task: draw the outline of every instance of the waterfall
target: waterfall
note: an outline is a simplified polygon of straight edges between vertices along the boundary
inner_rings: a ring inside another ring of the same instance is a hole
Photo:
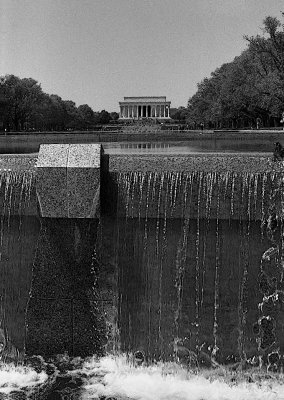
[[[13,352],[13,357],[18,356],[19,352],[23,352],[24,342],[25,309],[30,287],[30,282],[31,268],[27,271],[22,264],[21,256],[30,250],[25,250],[26,236],[26,226],[25,217],[29,212],[31,200],[31,192],[34,186],[34,171],[31,169],[0,169],[0,201],[2,210],[0,218],[0,308],[0,324],[1,342],[5,341],[4,349],[1,350],[0,357],[2,361],[8,360]],[[33,249],[33,244],[29,244],[30,248]]]
[[[270,190],[280,185],[273,174],[266,173],[204,172],[144,172],[118,172],[116,179],[118,188],[117,209],[118,241],[123,250],[118,257],[120,290],[125,293],[120,297],[119,311],[122,347],[129,352],[141,347],[152,358],[164,359],[172,355],[172,343],[176,341],[193,351],[198,352],[205,348],[211,357],[224,360],[242,359],[247,358],[248,326],[251,322],[246,315],[253,313],[247,300],[251,274],[255,274],[256,265],[250,246],[257,247],[257,240],[264,241],[263,227],[268,216],[268,205],[271,201]],[[236,334],[231,337],[226,333],[224,316],[228,314]],[[257,239],[250,231],[257,232]],[[236,256],[230,256],[231,249]],[[229,285],[223,285],[224,278]],[[123,321],[127,321],[125,329]],[[258,303],[255,298],[252,303]]]
[[[10,219],[12,214],[19,217],[19,235],[22,223],[22,219],[30,205],[31,195],[31,191],[34,184],[34,170],[18,170],[4,169],[0,171],[0,199],[2,212],[1,215],[0,247],[0,261],[1,259],[4,230],[6,226],[9,233]]]

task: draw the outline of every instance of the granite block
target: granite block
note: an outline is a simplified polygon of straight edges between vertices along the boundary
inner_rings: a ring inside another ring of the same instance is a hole
[[[37,194],[40,210],[41,217],[59,218],[94,218],[98,215],[100,199],[100,169],[101,145],[97,144],[54,144],[50,145],[41,145],[37,165],[37,177],[36,181],[37,189]]]
[[[43,298],[74,298],[81,299],[86,297],[85,293],[92,289],[93,283],[92,268],[91,270],[93,252],[96,239],[97,225],[97,220],[85,219],[63,219],[43,219],[41,223],[41,229],[38,241],[36,255],[34,260],[33,277],[31,290],[32,296]]]
[[[36,165],[37,168],[66,168],[67,164],[69,148],[69,144],[44,144],[40,146],[38,158]]]
[[[96,213],[99,209],[100,191],[100,169],[101,145],[95,144],[70,144],[69,149],[67,169],[68,206],[68,218],[92,218],[96,217]]]
[[[55,299],[36,298],[32,297],[29,302],[29,310],[27,315],[26,346],[26,354],[31,356],[36,354],[48,357],[53,355],[67,353],[73,356],[83,356],[102,355],[104,351],[104,347],[106,343],[106,330],[104,317],[99,310],[92,310],[88,301],[89,300]]]
[[[104,352],[104,348],[107,341],[105,317],[100,308],[94,305],[92,307],[88,300],[78,300],[74,299],[73,304],[73,356],[91,356],[95,354],[98,356],[102,356]]]
[[[70,235],[70,230],[66,223],[65,225],[66,229],[65,233],[60,226],[54,222],[53,226],[47,225],[44,220],[38,241],[37,250],[33,265],[34,265],[31,292],[34,297],[45,298],[69,298],[73,295],[74,289],[74,282],[72,272],[70,269],[70,265],[74,259],[72,252],[69,252],[66,245]],[[55,221],[54,219],[50,219],[51,222]],[[61,219],[58,221],[67,221],[62,219]]]
[[[28,314],[27,312],[26,341],[26,355],[37,355],[48,356],[65,353],[72,354],[73,352],[73,325],[72,300],[68,299],[56,299],[34,298],[32,297],[29,301]]]
[[[67,169],[67,180],[68,218],[93,218],[97,216],[100,203],[100,170],[93,168],[72,168]]]
[[[62,218],[67,218],[68,216],[67,186],[66,179],[67,174],[66,172],[66,168],[61,167],[49,168],[37,168],[36,182],[36,186],[38,202],[40,211],[40,215],[43,217]]]
[[[100,265],[94,260],[94,248],[97,237],[98,219],[62,219],[44,218],[41,222],[41,230],[37,245],[37,250],[34,260],[32,282],[26,316],[28,324],[27,331],[27,349],[29,355],[38,354],[45,356],[66,352],[71,355],[79,355],[86,356],[94,354],[102,354],[106,339],[104,316],[101,310],[96,306],[94,292],[96,283],[95,278]]]
[[[68,161],[68,168],[95,168],[100,169],[101,144],[69,144]]]

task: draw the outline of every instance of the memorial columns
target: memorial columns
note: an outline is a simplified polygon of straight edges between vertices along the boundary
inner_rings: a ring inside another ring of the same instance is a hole
[[[120,110],[120,119],[128,119],[161,118],[170,118],[170,102],[166,100],[166,96],[153,96],[145,97],[124,97],[124,102],[119,102]]]
[[[139,102],[140,99],[135,102],[123,104],[123,103],[119,105],[120,109],[120,118],[124,119],[157,118],[170,118],[170,104],[167,102],[159,101],[151,102],[150,99],[148,103],[147,101]]]

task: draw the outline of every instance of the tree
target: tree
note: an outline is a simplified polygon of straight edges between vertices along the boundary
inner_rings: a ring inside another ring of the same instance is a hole
[[[31,121],[36,111],[36,107],[43,97],[43,93],[41,88],[39,84],[35,80],[31,78],[27,78],[21,79],[13,75],[9,75],[5,77],[4,87],[5,97],[7,98],[8,104],[7,121],[8,125],[13,126],[16,130],[21,129],[25,129],[26,125]]]
[[[284,37],[283,26],[277,18],[267,17],[264,21],[263,34],[252,37],[245,37],[249,47],[230,63],[224,64],[212,73],[210,77],[205,79],[198,84],[197,91],[188,101],[188,108],[187,122],[195,125],[203,122],[212,127],[228,127],[233,128],[242,126],[255,125],[257,120],[261,120],[264,125],[268,125],[280,119],[284,101]]]
[[[115,121],[119,119],[119,113],[115,112],[111,112],[110,115],[111,120]]]
[[[106,110],[102,110],[99,114],[99,123],[104,124],[110,123],[109,122],[111,118],[110,115]]]
[[[244,36],[249,45],[249,48],[256,60],[258,65],[257,72],[262,82],[262,89],[263,93],[270,97],[270,101],[277,104],[274,111],[280,115],[280,109],[284,102],[284,26],[277,18],[268,16],[263,20],[263,34],[255,36]]]
[[[188,115],[188,111],[187,108],[183,107],[178,107],[180,108],[172,108],[170,111],[170,115],[172,119],[176,120],[185,121]]]
[[[80,119],[80,128],[87,128],[93,125],[94,123],[94,112],[91,107],[86,104],[85,104],[78,106],[78,111]]]
[[[85,104],[81,105],[77,108],[75,102],[68,100],[63,100],[59,95],[44,93],[37,81],[31,78],[25,78],[21,79],[13,75],[7,75],[0,78],[1,92],[0,105],[2,111],[1,118],[1,127],[5,126],[7,129],[22,130],[49,130],[86,129],[90,128],[96,124],[103,124],[108,123],[111,119],[115,120],[120,116],[116,113],[109,114],[106,110],[95,113],[89,105]]]

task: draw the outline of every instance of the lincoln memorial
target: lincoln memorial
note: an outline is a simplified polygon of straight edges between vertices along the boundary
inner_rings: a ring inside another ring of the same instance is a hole
[[[124,101],[119,102],[120,110],[120,119],[140,119],[144,118],[159,119],[170,119],[170,106],[171,102],[166,100],[166,96],[154,96],[148,97],[124,97]]]

